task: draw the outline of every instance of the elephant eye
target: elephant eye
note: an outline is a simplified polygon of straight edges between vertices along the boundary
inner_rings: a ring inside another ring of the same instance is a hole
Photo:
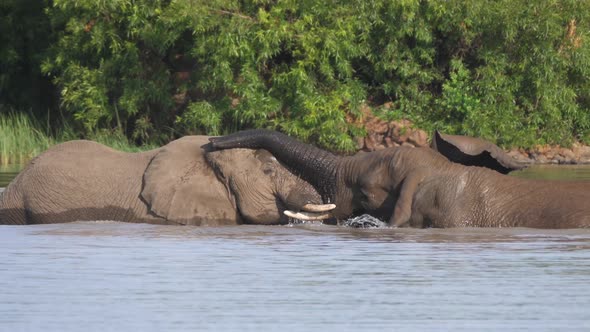
[[[362,188],[361,191],[361,199],[368,202],[373,201],[377,199],[376,197],[380,197],[383,190],[380,188],[373,187],[370,187],[366,188]]]
[[[274,170],[272,166],[268,164],[267,164],[262,167],[262,169],[263,173],[267,175],[272,175],[274,172]]]
[[[366,192],[364,191],[366,190],[361,189],[360,192],[359,198],[363,201],[368,201],[368,196]]]

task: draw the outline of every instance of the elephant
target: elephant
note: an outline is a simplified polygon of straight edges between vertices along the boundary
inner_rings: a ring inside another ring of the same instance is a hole
[[[280,133],[267,130],[251,130],[211,139],[214,149],[243,148],[265,148],[294,172],[315,186],[325,202],[337,204],[332,213],[339,220],[366,213],[386,221],[392,227],[410,226],[415,227],[508,227],[569,228],[590,227],[590,181],[559,181],[526,179],[505,175],[485,167],[467,166],[452,162],[432,148],[395,147],[349,156],[338,156]]]
[[[144,152],[132,153],[121,152],[95,142],[84,140],[70,141],[54,146],[33,159],[7,187],[0,198],[0,224],[38,224],[93,220],[108,220],[179,225],[233,225],[245,223],[262,224],[285,224],[289,219],[283,212],[301,219],[328,218],[333,205],[317,205],[312,203],[321,203],[321,197],[310,184],[291,173],[266,150],[241,149],[222,151],[211,151],[207,136],[185,136],[159,148]]]
[[[446,135],[435,130],[431,143],[431,148],[437,151],[446,157],[451,161],[469,166],[480,166],[489,168],[505,174],[515,170],[519,170],[528,167],[527,163],[517,161],[510,156],[500,148],[494,144],[479,138],[455,135]]]

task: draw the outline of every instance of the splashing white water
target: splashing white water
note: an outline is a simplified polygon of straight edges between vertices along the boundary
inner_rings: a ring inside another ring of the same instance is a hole
[[[359,228],[384,228],[389,226],[384,222],[379,219],[367,214],[363,214],[363,215],[352,218],[346,220],[341,222],[340,225],[348,227]]]

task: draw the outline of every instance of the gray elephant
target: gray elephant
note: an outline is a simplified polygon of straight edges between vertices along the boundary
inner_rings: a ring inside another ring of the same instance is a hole
[[[120,152],[91,141],[71,141],[53,147],[33,159],[9,185],[0,198],[0,224],[30,224],[68,222],[82,220],[108,220],[165,224],[202,225],[232,225],[244,223],[271,224],[284,223],[288,220],[283,211],[306,209],[317,212],[290,212],[300,219],[328,218],[330,206],[317,206],[309,203],[321,203],[321,198],[313,187],[288,171],[268,151],[243,149],[213,152],[207,152],[208,136],[186,136],[158,149],[139,153]]]
[[[500,148],[494,144],[479,138],[455,135],[445,135],[435,130],[431,143],[431,147],[446,157],[451,161],[468,166],[480,166],[489,168],[497,171],[503,174],[506,174],[512,171],[526,168],[528,164],[515,160]]]
[[[325,201],[337,204],[332,212],[336,218],[342,219],[359,214],[367,213],[387,221],[393,226],[434,227],[512,227],[567,228],[590,227],[590,181],[568,182],[522,179],[501,174],[488,168],[467,166],[451,162],[433,149],[423,148],[400,147],[349,156],[340,157],[276,132],[261,130],[252,130],[212,139],[213,146],[218,149],[242,147],[265,148],[318,189]]]

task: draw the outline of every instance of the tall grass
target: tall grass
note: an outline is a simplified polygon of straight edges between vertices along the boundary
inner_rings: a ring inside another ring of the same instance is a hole
[[[0,113],[0,165],[4,166],[14,164],[24,164],[53,145],[69,140],[82,138],[93,140],[121,151],[134,152],[156,148],[151,145],[143,146],[137,146],[129,142],[127,138],[120,132],[104,131],[97,132],[87,137],[79,137],[71,127],[66,124],[56,131],[58,134],[48,134],[43,125],[33,118],[24,113],[10,111],[6,113]]]
[[[98,131],[85,138],[91,140],[121,151],[130,152],[137,152],[149,150],[158,147],[158,146],[151,144],[138,146],[130,142],[120,131],[114,130],[101,130],[103,131]]]
[[[11,112],[6,114],[0,114],[0,164],[4,165],[13,164],[23,164],[51,146],[56,144],[56,140],[48,136],[40,129],[40,125],[26,115],[27,114]]]

